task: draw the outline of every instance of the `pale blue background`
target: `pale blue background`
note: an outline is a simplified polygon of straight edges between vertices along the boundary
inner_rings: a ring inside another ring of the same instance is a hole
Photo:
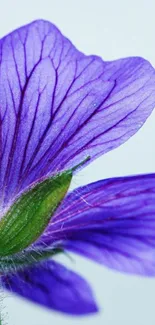
[[[70,0],[24,0],[0,0],[0,37],[17,27],[38,18],[48,19],[56,24],[67,37],[69,37],[78,48],[88,54],[97,54],[101,56],[106,60],[134,55],[139,55],[148,59],[155,67],[155,2],[150,0],[145,1],[139,0],[80,0],[76,1]],[[65,264],[68,264],[71,268],[80,272],[93,286],[99,304],[101,308],[100,314],[96,316],[81,318],[70,318],[38,307],[20,299],[10,295],[4,299],[3,306],[5,307],[4,312],[9,314],[6,318],[8,325],[47,325],[51,324],[64,325],[74,325],[85,324],[94,325],[98,324],[111,325],[155,325],[155,279],[149,279],[125,275],[108,270],[91,262],[78,257],[73,265],[66,259],[63,260]],[[145,125],[139,132],[139,133],[119,148],[99,159],[86,169],[80,172],[73,181],[73,187],[103,178],[121,175],[127,175],[139,173],[155,172],[155,111]]]

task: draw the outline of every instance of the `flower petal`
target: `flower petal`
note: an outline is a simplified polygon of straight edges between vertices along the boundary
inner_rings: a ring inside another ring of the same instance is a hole
[[[56,241],[61,242],[64,248],[74,251],[116,270],[137,274],[155,276],[155,174],[146,175],[109,179],[90,184],[73,191],[72,193],[68,195],[61,205],[46,231],[37,244],[42,246],[42,243],[49,245]]]
[[[1,207],[27,186],[45,176],[76,165],[89,155],[91,160],[118,146],[125,141],[139,129],[148,117],[155,105],[155,71],[148,62],[140,58],[136,57],[118,60],[111,62],[105,62],[96,56],[86,56],[78,51],[68,39],[64,38],[57,28],[51,23],[44,21],[36,21],[17,30],[0,40],[0,187]]]
[[[68,270],[63,266],[53,261],[48,261],[32,268],[24,270],[14,274],[1,277],[5,288],[14,292],[32,301],[49,308],[66,313],[77,315],[93,313],[98,311],[91,289],[87,282],[80,276],[72,271]]]

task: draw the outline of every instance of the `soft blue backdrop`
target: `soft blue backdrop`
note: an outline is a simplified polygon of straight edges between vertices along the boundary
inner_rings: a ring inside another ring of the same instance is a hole
[[[151,61],[155,67],[155,2],[152,0],[82,0],[75,1],[71,0],[0,0],[0,37],[17,27],[38,18],[48,19],[56,24],[67,37],[69,37],[78,48],[88,54],[97,54],[101,56],[106,60],[134,55],[140,55]],[[120,274],[94,264],[92,262],[76,257],[74,264],[65,258],[63,258],[64,263],[85,276],[94,288],[101,310],[97,316],[81,318],[72,318],[60,315],[38,307],[13,296],[3,293],[4,299],[3,304],[5,317],[7,325],[47,325],[51,324],[64,325],[73,325],[86,324],[93,325],[97,324],[112,325],[155,325],[155,279],[143,278]],[[119,148],[99,159],[86,169],[80,172],[73,181],[72,186],[73,187],[103,178],[121,175],[129,175],[139,173],[147,173],[155,171],[155,111],[145,125],[139,132],[139,133]]]

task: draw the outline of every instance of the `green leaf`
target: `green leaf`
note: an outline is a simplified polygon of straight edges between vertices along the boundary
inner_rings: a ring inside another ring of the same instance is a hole
[[[0,257],[4,256],[8,256],[16,253],[21,251],[27,247],[31,244],[42,234],[53,214],[56,209],[61,202],[65,195],[69,187],[72,177],[72,170],[69,170],[57,175],[57,176],[49,178],[38,184],[20,196],[11,207],[4,217],[0,220]]]

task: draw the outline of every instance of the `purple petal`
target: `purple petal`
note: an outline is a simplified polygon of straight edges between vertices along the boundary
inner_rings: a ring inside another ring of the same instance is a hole
[[[68,195],[57,211],[57,213],[44,234],[36,245],[50,245],[55,242],[59,242],[65,248],[84,255],[92,259],[109,267],[120,271],[150,276],[155,275],[155,174],[147,175],[109,179],[90,184],[74,191]]]
[[[40,264],[30,269],[26,269],[17,273],[11,275],[3,276],[2,278],[3,284],[5,288],[14,292],[21,296],[46,307],[59,311],[70,314],[77,315],[93,313],[98,311],[91,289],[87,282],[79,275],[67,269],[63,266],[53,261],[48,261],[43,264]]]
[[[4,38],[0,42],[0,188],[1,206],[13,198],[22,190],[40,178],[77,164],[90,154],[91,160],[118,146],[125,141],[139,129],[148,117],[155,105],[155,71],[148,62],[140,58],[136,57],[118,60],[111,62],[105,62],[96,56],[86,56],[78,51],[68,39],[64,38],[57,28],[49,22],[41,21],[36,21],[15,31]]]

